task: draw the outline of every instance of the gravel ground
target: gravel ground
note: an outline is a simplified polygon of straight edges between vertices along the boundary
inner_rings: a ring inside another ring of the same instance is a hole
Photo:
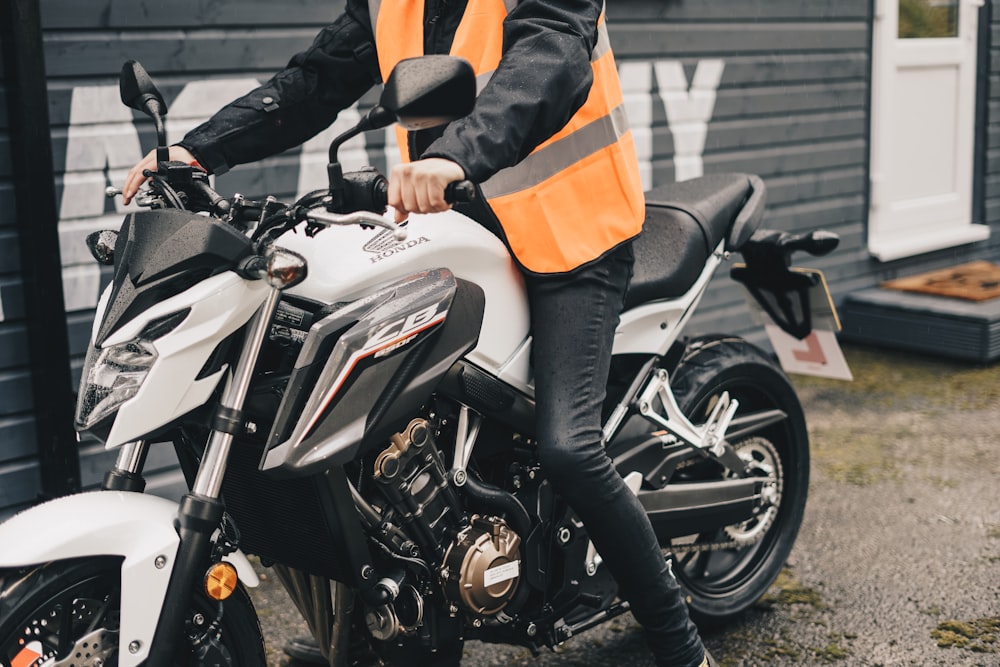
[[[785,570],[768,595],[743,616],[719,629],[702,629],[706,643],[724,667],[771,665],[1000,666],[1000,484],[1000,369],[851,346],[845,350],[856,380],[852,383],[794,377],[809,420],[813,458],[810,497],[800,536]],[[652,666],[635,622],[627,615],[573,639],[558,650],[533,657],[526,649],[469,643],[463,664],[482,666]],[[265,633],[271,665],[293,667],[280,650],[286,638],[305,633],[305,626],[275,580],[263,569],[264,583],[254,594]]]

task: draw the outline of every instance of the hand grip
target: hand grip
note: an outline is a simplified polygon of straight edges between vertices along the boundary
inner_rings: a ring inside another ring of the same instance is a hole
[[[192,185],[201,192],[201,193],[207,200],[216,214],[226,214],[230,209],[230,202],[213,189],[207,182],[195,177],[192,181]]]
[[[449,183],[445,189],[445,199],[449,204],[460,203],[467,203],[473,201],[476,197],[476,187],[474,183],[466,180]]]

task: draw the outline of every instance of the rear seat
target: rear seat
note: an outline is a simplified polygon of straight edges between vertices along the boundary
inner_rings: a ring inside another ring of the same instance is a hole
[[[681,296],[692,286],[702,271],[707,259],[726,235],[753,189],[749,175],[743,174],[714,174],[682,182],[663,185],[646,193],[646,214],[642,232],[633,243],[635,258],[634,274],[626,299],[626,309],[650,301]]]

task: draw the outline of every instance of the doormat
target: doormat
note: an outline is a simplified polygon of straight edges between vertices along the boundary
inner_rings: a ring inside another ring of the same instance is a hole
[[[1000,297],[1000,266],[988,261],[978,261],[914,276],[887,281],[880,284],[884,288],[957,298],[978,302]]]

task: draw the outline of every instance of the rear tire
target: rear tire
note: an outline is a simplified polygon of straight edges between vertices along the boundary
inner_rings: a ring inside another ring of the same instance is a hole
[[[781,369],[760,349],[739,338],[711,337],[691,342],[671,378],[671,385],[680,410],[696,425],[704,423],[716,400],[725,390],[740,403],[736,418],[753,411],[779,409],[787,413],[787,418],[741,440],[730,443],[742,457],[750,458],[775,471],[780,491],[776,510],[759,523],[748,523],[673,541],[672,546],[685,542],[717,542],[739,538],[742,546],[722,550],[678,554],[674,563],[674,572],[687,595],[692,618],[703,625],[719,624],[746,610],[765,594],[778,576],[794,545],[804,513],[808,490],[810,458],[808,436],[803,410],[793,387]],[[711,463],[692,467],[699,480],[719,479],[725,473],[720,465]]]
[[[0,664],[35,666],[54,658],[60,662],[76,652],[75,666],[100,665],[107,667],[118,664],[118,642],[120,622],[120,558],[103,557],[53,562],[28,570],[0,572]],[[265,667],[266,663],[263,641],[258,620],[251,601],[241,585],[224,603],[221,625],[221,649],[210,650],[206,662],[218,662],[221,654],[227,651],[232,665]],[[190,615],[201,614],[210,622],[217,615],[217,604],[202,595],[196,595]],[[186,651],[180,649],[177,665],[199,665],[193,650]]]

